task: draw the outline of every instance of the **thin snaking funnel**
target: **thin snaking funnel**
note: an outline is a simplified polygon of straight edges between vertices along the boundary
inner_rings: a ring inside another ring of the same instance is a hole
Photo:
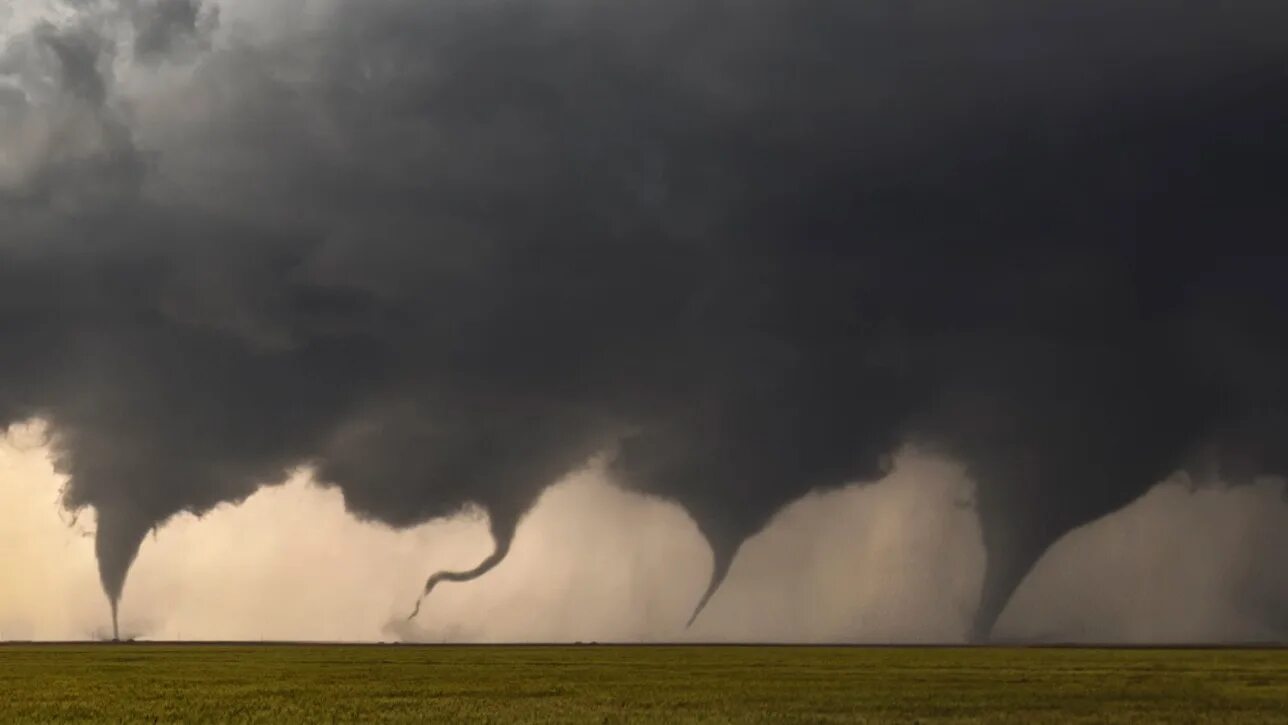
[[[512,533],[500,536],[495,535],[495,543],[493,552],[475,567],[464,571],[453,571],[445,570],[436,572],[428,578],[421,594],[407,619],[411,620],[418,616],[422,603],[440,582],[467,582],[475,579],[485,574],[494,568],[505,558],[508,553],[512,539]]]

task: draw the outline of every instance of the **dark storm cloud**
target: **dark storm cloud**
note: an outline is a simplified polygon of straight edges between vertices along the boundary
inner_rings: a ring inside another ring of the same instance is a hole
[[[133,46],[135,55],[141,58],[153,58],[178,52],[193,46],[201,47],[208,43],[208,35],[219,20],[217,8],[204,9],[202,0],[140,0],[132,6],[131,19],[135,34]]]
[[[786,504],[811,490],[881,477],[897,447],[909,441],[959,458],[974,477],[989,563],[976,631],[985,635],[1019,581],[1050,544],[1071,529],[1118,509],[1179,468],[1223,482],[1288,471],[1283,445],[1288,410],[1284,220],[1288,49],[1283,4],[838,2],[652,3],[511,0],[489,4],[385,1],[341,4],[320,32],[214,50],[195,61],[185,86],[137,103],[162,118],[134,136],[100,67],[111,48],[45,29],[59,91],[26,118],[79,98],[76,153],[57,150],[0,194],[6,238],[0,242],[0,422],[42,415],[54,428],[69,504],[99,511],[98,552],[106,592],[116,601],[143,534],[170,515],[242,498],[307,463],[361,516],[403,526],[477,506],[488,513],[498,552],[476,570],[430,580],[462,580],[485,571],[506,553],[518,522],[546,486],[606,450],[622,485],[680,502],[713,546],[715,591],[741,545]],[[194,26],[195,3],[161,2],[135,32],[137,54],[163,53]],[[85,175],[52,173],[59,155],[135,192],[55,205]]]

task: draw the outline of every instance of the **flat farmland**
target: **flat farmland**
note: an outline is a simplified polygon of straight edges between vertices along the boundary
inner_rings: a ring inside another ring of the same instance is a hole
[[[408,646],[94,644],[96,645],[0,645],[0,722],[111,721],[317,722],[322,721],[679,722],[1288,722],[1288,649],[918,648],[730,646]]]

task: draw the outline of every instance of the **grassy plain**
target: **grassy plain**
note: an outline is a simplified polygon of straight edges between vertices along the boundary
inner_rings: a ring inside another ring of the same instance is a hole
[[[64,720],[322,722],[330,721],[653,722],[1288,722],[1288,650],[991,648],[662,647],[503,647],[136,645],[0,645],[0,722],[44,722]]]

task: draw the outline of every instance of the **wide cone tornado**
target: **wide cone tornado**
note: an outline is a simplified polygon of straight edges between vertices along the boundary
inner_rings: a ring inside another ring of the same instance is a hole
[[[712,572],[707,586],[686,623],[686,628],[691,628],[716,592],[717,592],[727,576],[734,557],[733,552],[722,552],[715,552]]]
[[[101,583],[109,602],[112,622],[113,640],[119,640],[119,605],[130,566],[133,562],[148,530],[147,521],[129,509],[105,508],[98,511],[98,521],[95,536],[95,547]]]

